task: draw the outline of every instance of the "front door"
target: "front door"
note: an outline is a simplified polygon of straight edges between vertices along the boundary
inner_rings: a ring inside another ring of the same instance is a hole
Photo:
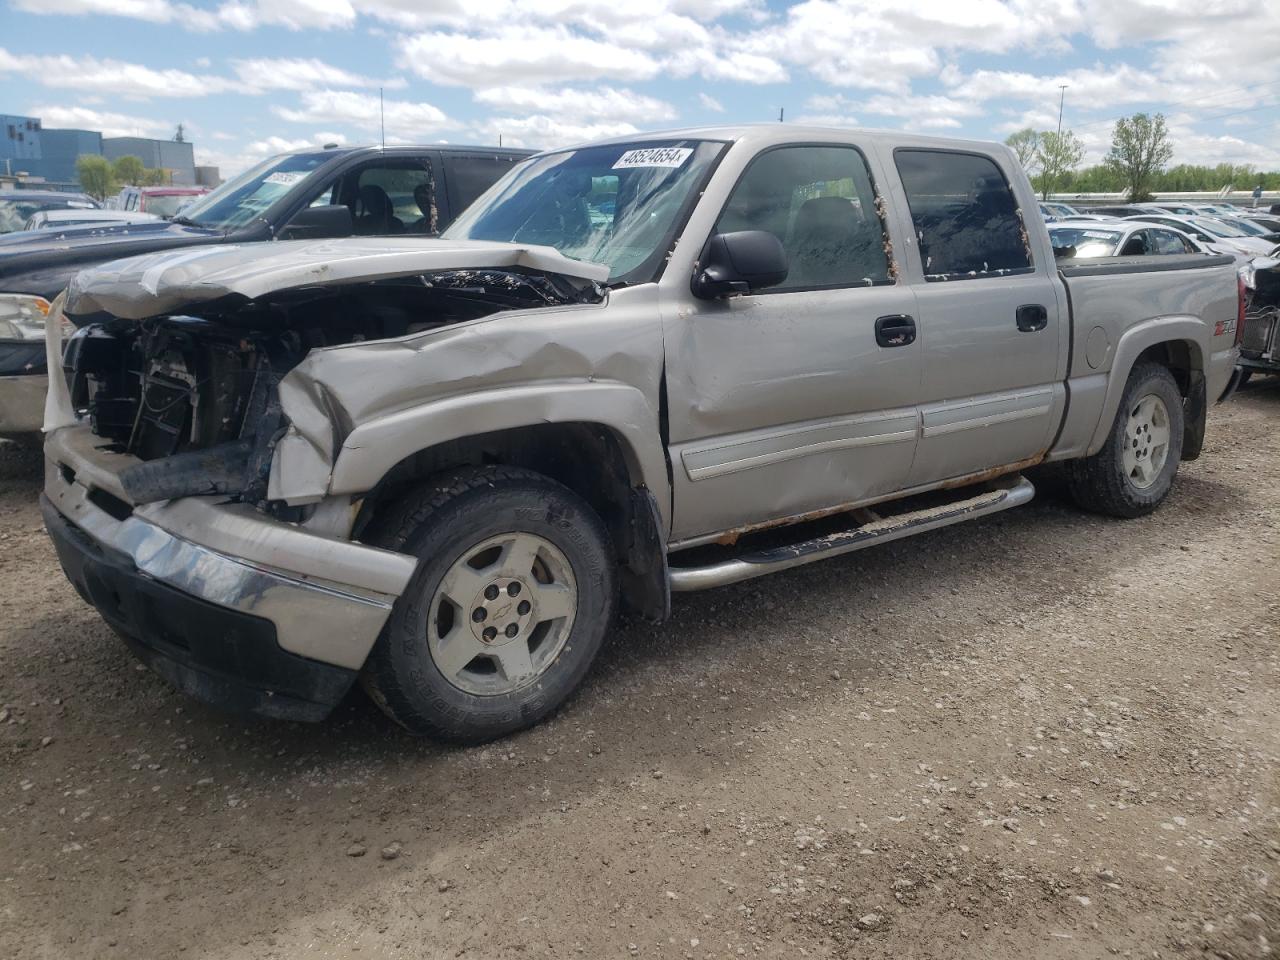
[[[876,193],[866,155],[851,145],[784,146],[764,151],[747,166],[720,215],[714,231],[767,230],[779,237],[789,256],[789,274],[784,284],[752,294],[718,301],[698,301],[684,287],[676,301],[663,303],[674,501],[673,539],[684,540],[871,498],[898,490],[905,484],[915,450],[921,353],[913,333],[915,302],[910,288],[896,280],[885,249],[890,235],[877,212]]]
[[[989,156],[953,151],[900,149],[893,153],[914,225],[918,261],[910,265],[918,305],[924,374],[918,395],[922,431],[908,486],[930,485],[1028,461],[1042,455],[1051,444],[1065,404],[1064,373],[1058,368],[1065,353],[1067,315],[1058,302],[1059,285],[1053,264],[1036,265],[1015,196],[1004,173]]]

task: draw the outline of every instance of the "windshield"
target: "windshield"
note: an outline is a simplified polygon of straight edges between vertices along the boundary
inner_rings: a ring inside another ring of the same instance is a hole
[[[1251,236],[1264,236],[1271,232],[1259,224],[1246,220],[1235,218],[1223,218],[1223,222],[1242,231],[1244,235]]]
[[[1056,258],[1061,259],[1111,256],[1122,235],[1119,231],[1080,227],[1082,228],[1054,228],[1050,230],[1051,241]]]
[[[725,144],[705,141],[675,140],[669,142],[599,146],[535,157],[508,174],[472,204],[442,236],[447,239],[519,242],[552,246],[567,257],[609,265],[611,284],[643,282],[653,279],[679,227],[682,213]]]
[[[239,227],[262,215],[267,208],[311,173],[333,157],[333,153],[318,152],[279,156],[265,161],[203,196],[182,211],[183,217],[201,226],[222,229]],[[148,198],[147,212],[154,212],[151,203],[162,198]],[[189,197],[165,198],[176,199],[181,204]]]
[[[1250,236],[1245,231],[1222,220],[1206,218],[1195,218],[1191,221],[1201,229],[1214,236],[1224,238],[1240,238]]]
[[[189,194],[175,194],[171,195],[146,195],[143,202],[143,212],[159,217],[168,218],[178,213],[181,209],[195,200],[199,199],[199,195]]]
[[[63,209],[75,206],[84,207],[86,204],[74,204],[73,202],[53,199],[21,199],[5,198],[0,201],[0,233],[5,233],[23,230],[26,224],[36,213],[46,210]]]

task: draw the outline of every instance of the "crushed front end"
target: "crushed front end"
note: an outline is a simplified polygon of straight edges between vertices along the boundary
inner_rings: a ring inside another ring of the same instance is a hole
[[[1280,373],[1280,261],[1269,258],[1257,258],[1241,273],[1245,286],[1245,323],[1239,365],[1245,372]]]

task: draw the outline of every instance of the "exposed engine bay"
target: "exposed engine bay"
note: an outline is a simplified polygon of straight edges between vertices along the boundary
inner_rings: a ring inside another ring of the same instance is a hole
[[[219,494],[253,503],[265,502],[273,451],[288,425],[279,402],[279,381],[314,349],[409,336],[504,311],[602,301],[605,292],[594,281],[517,268],[449,270],[356,283],[292,288],[253,299],[227,297],[187,306],[184,312],[137,320],[100,315],[76,318],[82,325],[67,345],[63,361],[74,409],[114,451],[133,455],[142,461],[120,472],[120,482],[135,505],[193,495]]]

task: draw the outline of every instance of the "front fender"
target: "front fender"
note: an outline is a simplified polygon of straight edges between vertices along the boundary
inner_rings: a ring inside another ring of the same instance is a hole
[[[373,488],[391,468],[414,453],[438,444],[488,432],[549,423],[593,423],[608,428],[620,438],[634,486],[645,485],[657,499],[665,530],[670,521],[667,506],[670,502],[669,484],[658,426],[658,413],[639,389],[623,383],[594,381],[571,382],[556,381],[512,385],[445,397],[373,419],[356,426],[344,440],[333,465],[328,494],[360,494]]]
[[[1099,417],[1085,455],[1093,456],[1102,448],[1114,422],[1130,374],[1139,356],[1149,348],[1164,343],[1181,342],[1187,345],[1193,374],[1204,375],[1211,348],[1211,331],[1203,320],[1194,316],[1175,315],[1151,318],[1129,328],[1120,337],[1112,360],[1107,389]]]

